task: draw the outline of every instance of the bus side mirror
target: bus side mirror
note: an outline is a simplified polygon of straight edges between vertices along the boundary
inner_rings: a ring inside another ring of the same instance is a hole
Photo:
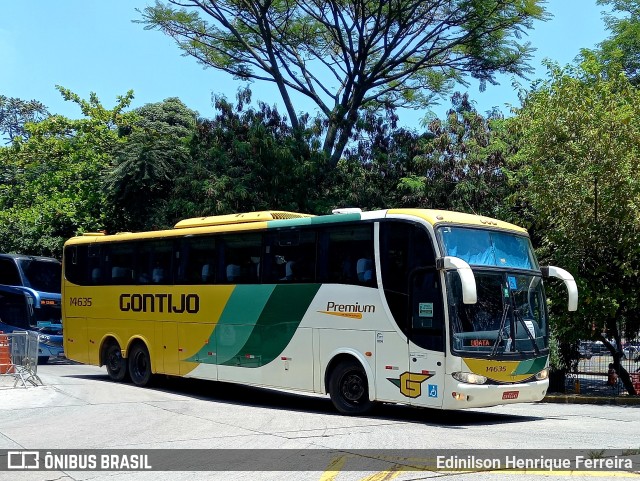
[[[455,269],[460,277],[462,289],[463,304],[475,304],[477,301],[477,294],[475,278],[469,264],[457,257],[449,256],[436,259],[436,266],[438,270],[449,269]]]
[[[568,292],[568,311],[576,311],[578,304],[578,292],[577,285],[572,275],[565,270],[558,267],[551,266],[541,267],[542,276],[546,278],[552,277],[560,279],[565,282]]]

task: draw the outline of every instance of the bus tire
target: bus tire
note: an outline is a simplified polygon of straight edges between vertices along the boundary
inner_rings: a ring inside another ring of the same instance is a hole
[[[365,372],[360,363],[355,360],[342,362],[335,367],[331,373],[329,383],[329,393],[333,404],[340,413],[348,415],[355,415],[364,414],[372,408],[373,404],[369,398],[368,380]]]
[[[107,372],[111,380],[118,382],[126,381],[128,375],[127,360],[123,358],[121,349],[118,343],[114,341],[109,343],[104,349],[103,361],[107,369]]]
[[[37,360],[38,365],[42,365],[47,364],[49,360],[49,356],[39,356]]]
[[[129,367],[129,372],[132,382],[136,385],[142,387],[147,385],[151,379],[152,373],[151,366],[151,362],[148,350],[145,344],[141,343],[135,343],[129,351],[128,361]]]

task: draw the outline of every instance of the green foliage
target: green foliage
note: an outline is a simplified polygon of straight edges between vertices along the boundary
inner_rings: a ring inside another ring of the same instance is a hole
[[[520,76],[529,71],[530,45],[520,41],[521,35],[534,21],[548,18],[540,0],[406,0],[387,2],[373,2],[369,0],[295,0],[291,1],[255,0],[239,2],[231,0],[204,3],[196,0],[168,0],[145,8],[140,21],[149,29],[158,29],[174,38],[182,50],[204,64],[226,72],[241,80],[261,80],[275,83],[282,98],[295,134],[299,136],[300,120],[291,98],[292,91],[303,95],[316,104],[327,123],[322,149],[333,167],[337,165],[363,112],[364,107],[380,112],[401,107],[426,107],[435,96],[449,93],[456,83],[466,84],[467,76],[479,79],[481,83],[494,82],[496,73],[507,73]]]
[[[28,134],[25,129],[25,125],[30,122],[37,122],[48,116],[48,112],[45,106],[41,102],[34,100],[26,101],[16,98],[10,98],[0,94],[0,137],[4,137],[10,142],[20,136],[24,137]]]
[[[395,128],[397,118],[392,110],[384,117],[376,116],[374,112],[367,113],[357,125],[358,147],[347,151],[347,157],[340,161],[333,174],[334,184],[326,195],[338,206],[352,205],[370,209],[399,206],[450,209],[496,216],[503,199],[508,193],[507,179],[502,170],[509,147],[504,138],[503,120],[495,114],[489,120],[478,114],[466,94],[455,93],[452,97],[452,106],[445,121],[434,118],[423,133]]]
[[[176,176],[185,169],[185,165],[189,160],[189,143],[195,132],[197,113],[189,109],[177,98],[171,98],[159,103],[148,104],[132,112],[132,122],[119,130],[126,142],[119,142],[119,147],[114,153],[113,163],[105,177],[105,185],[110,214],[108,218],[107,226],[110,231],[133,230],[146,230],[168,226],[163,223],[157,224],[157,216],[153,213],[161,209]]]
[[[611,36],[599,44],[599,48],[596,52],[602,62],[606,64],[613,63],[622,65],[624,72],[630,80],[636,86],[640,84],[640,2],[636,0],[598,0],[598,4],[610,6],[613,10],[613,14],[606,14],[604,18]]]
[[[564,342],[574,342],[580,338],[597,337],[601,332],[608,337],[614,337],[619,347],[622,327],[629,339],[638,331],[640,278],[640,123],[640,93],[613,64],[605,68],[592,57],[587,57],[581,66],[561,68],[550,64],[548,80],[538,83],[508,124],[517,138],[518,153],[513,156],[511,166],[514,191],[512,198],[515,220],[529,227],[540,245],[539,255],[543,263],[553,263],[569,270],[576,278],[581,296],[580,307],[576,314],[563,313],[566,307],[563,288],[550,290],[557,335]]]
[[[314,212],[320,199],[316,187],[321,181],[323,157],[308,148],[314,135],[310,129],[305,130],[305,141],[301,142],[277,110],[263,103],[258,103],[257,108],[250,106],[251,94],[249,89],[239,91],[237,106],[222,98],[215,98],[216,116],[211,120],[199,120],[195,134],[188,144],[190,150],[189,161],[182,164],[181,169],[176,175],[163,205],[156,213],[154,223],[161,225],[171,225],[178,220],[189,217],[227,213],[277,209]]]
[[[57,115],[51,116],[39,122],[25,125],[27,136],[16,138],[10,147],[0,148],[0,251],[60,256],[63,242],[68,238],[83,230],[95,230],[103,228],[105,212],[104,191],[101,178],[119,141],[116,126],[126,124],[127,115],[122,112],[128,105],[132,97],[132,92],[120,98],[114,109],[106,110],[92,93],[90,101],[84,101],[68,90],[59,88],[66,99],[76,102],[87,117],[79,120],[71,120]]]
[[[495,216],[502,198],[506,195],[507,183],[502,171],[505,147],[494,132],[500,125],[501,119],[497,116],[488,119],[480,115],[475,109],[466,94],[455,93],[452,98],[452,106],[444,121],[434,118],[428,123],[427,132],[419,142],[409,175],[399,180],[398,187],[401,197],[397,199],[397,204],[449,209]]]

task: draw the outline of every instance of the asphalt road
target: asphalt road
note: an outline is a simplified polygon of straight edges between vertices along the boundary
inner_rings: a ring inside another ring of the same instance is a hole
[[[304,450],[319,449],[348,454],[360,449],[426,449],[449,450],[474,449],[531,449],[579,449],[583,450],[640,449],[640,407],[542,403],[514,405],[453,412],[414,409],[406,406],[382,405],[367,417],[345,417],[336,413],[328,397],[308,395],[185,379],[158,379],[152,389],[110,382],[104,368],[62,363],[38,367],[43,386],[24,388],[9,388],[6,381],[0,383],[0,450],[111,449],[243,449],[245,460],[268,449],[287,450],[299,457]],[[82,480],[235,479],[286,480],[291,479],[329,481],[354,480],[412,480],[454,475],[454,480],[517,479],[608,479],[628,477],[631,473],[613,473],[594,477],[592,473],[579,471],[559,474],[406,472],[348,471],[342,458],[333,464],[327,463],[326,468],[312,471],[206,472],[98,472],[61,470],[49,472],[0,472],[0,479],[15,480]]]

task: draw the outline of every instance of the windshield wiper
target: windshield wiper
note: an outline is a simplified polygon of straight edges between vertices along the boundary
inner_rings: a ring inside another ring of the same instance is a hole
[[[502,341],[504,337],[503,336],[504,328],[507,317],[509,306],[506,302],[503,305],[503,312],[499,328],[497,337],[489,357],[495,356],[497,349],[499,345]]]
[[[534,337],[531,333],[522,315],[516,310],[515,313],[516,320],[522,324],[527,335],[527,336],[531,342],[534,349],[537,355],[541,354],[537,345]]]

